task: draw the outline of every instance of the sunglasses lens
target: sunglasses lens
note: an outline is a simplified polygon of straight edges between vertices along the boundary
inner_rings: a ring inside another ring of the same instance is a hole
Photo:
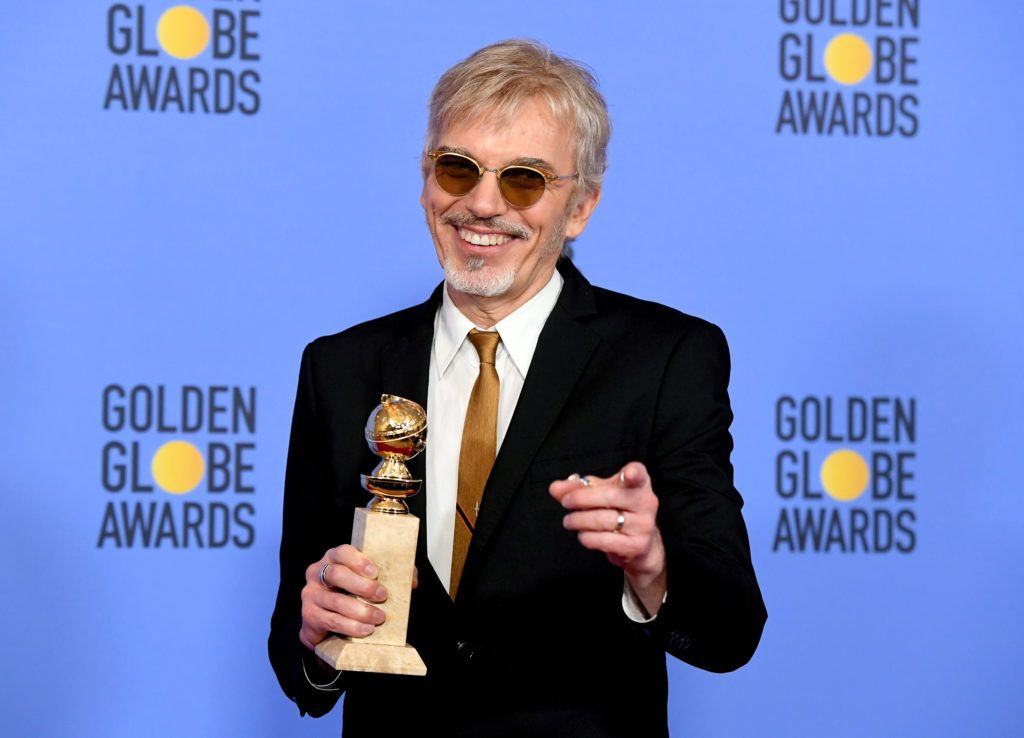
[[[536,203],[544,193],[546,182],[545,178],[539,171],[523,167],[509,167],[502,172],[499,183],[502,194],[509,203],[516,207],[528,207]]]
[[[443,154],[435,160],[435,177],[438,185],[450,194],[460,196],[469,193],[477,183],[479,178],[479,170],[468,158],[451,154]]]
[[[499,188],[505,200],[514,207],[524,208],[534,205],[543,195],[547,183],[544,175],[540,171],[527,167],[513,166],[503,170],[499,177]],[[466,195],[476,186],[480,179],[480,170],[476,162],[467,157],[453,153],[444,153],[437,156],[434,166],[435,178],[439,186],[451,195],[460,196]]]

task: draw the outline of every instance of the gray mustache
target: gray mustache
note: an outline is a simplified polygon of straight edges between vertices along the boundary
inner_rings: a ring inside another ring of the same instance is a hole
[[[529,238],[531,234],[529,230],[522,225],[498,216],[487,218],[479,218],[468,213],[453,213],[443,216],[442,221],[446,224],[456,226],[481,226],[495,231],[499,231],[525,240]]]

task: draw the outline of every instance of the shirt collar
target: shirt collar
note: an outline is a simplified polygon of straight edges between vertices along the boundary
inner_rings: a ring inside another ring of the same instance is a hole
[[[520,374],[526,377],[541,331],[558,299],[564,280],[556,268],[546,285],[534,296],[494,326],[501,336],[501,341]],[[434,335],[434,350],[439,376],[445,373],[464,342],[469,331],[476,326],[460,312],[451,299],[446,284],[442,290],[443,295],[436,321]]]

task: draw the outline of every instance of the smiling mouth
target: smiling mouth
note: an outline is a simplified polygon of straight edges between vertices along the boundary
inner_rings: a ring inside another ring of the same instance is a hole
[[[500,246],[512,240],[515,237],[507,234],[495,233],[483,234],[470,231],[464,228],[458,228],[458,234],[461,239],[473,245],[480,246]]]

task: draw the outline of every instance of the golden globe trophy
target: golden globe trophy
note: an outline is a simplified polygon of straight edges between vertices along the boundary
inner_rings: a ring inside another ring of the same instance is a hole
[[[370,414],[363,432],[368,445],[382,460],[370,475],[360,475],[362,487],[375,495],[368,507],[355,510],[351,543],[375,563],[379,570],[378,581],[388,590],[388,601],[376,605],[386,612],[386,621],[365,637],[330,636],[316,646],[316,655],[338,670],[425,676],[427,668],[416,650],[406,642],[419,519],[411,515],[404,499],[418,493],[423,481],[411,477],[405,462],[422,452],[426,444],[427,422],[425,410],[416,403],[397,396],[384,394],[380,403]]]

